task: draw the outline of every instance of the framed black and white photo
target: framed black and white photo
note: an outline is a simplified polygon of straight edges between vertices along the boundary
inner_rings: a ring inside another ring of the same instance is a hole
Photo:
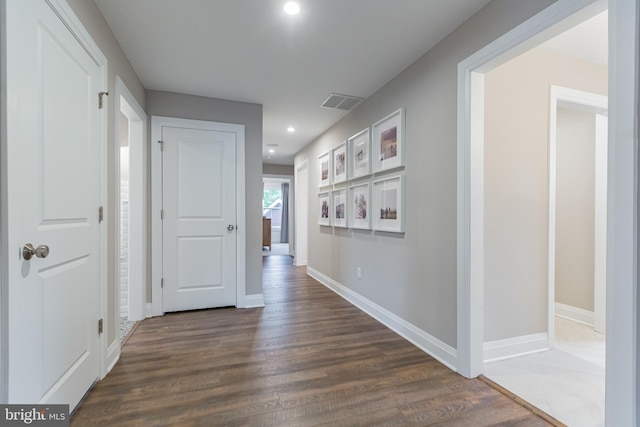
[[[370,191],[370,184],[367,182],[349,187],[348,192],[348,205],[347,209],[348,217],[348,224],[349,228],[358,229],[371,229],[371,214]]]
[[[332,154],[333,168],[332,181],[334,184],[346,181],[347,177],[347,155],[346,142],[343,142],[332,150],[333,156]]]
[[[371,173],[370,148],[370,136],[369,127],[348,139],[348,149],[349,165],[348,172],[351,179],[357,178],[369,175]]]
[[[373,171],[378,172],[404,166],[404,109],[400,109],[377,122],[372,127],[372,139]]]
[[[405,179],[404,175],[394,175],[383,179],[377,180],[372,183],[372,199],[373,209],[372,226],[374,230],[378,231],[395,232],[400,233],[404,232],[404,211],[405,206],[404,202],[405,194]]]
[[[318,194],[318,224],[325,226],[330,226],[331,224],[330,194],[327,190],[327,192],[322,192]]]
[[[318,179],[319,187],[327,186],[331,184],[331,152],[326,152],[318,157],[318,164],[319,174]]]
[[[347,227],[347,188],[332,190],[332,216],[331,220],[334,227]]]

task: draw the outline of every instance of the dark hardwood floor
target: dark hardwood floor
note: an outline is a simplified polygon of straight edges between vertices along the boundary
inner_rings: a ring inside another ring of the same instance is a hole
[[[265,308],[253,309],[227,308],[170,314],[142,321],[123,349],[121,358],[110,374],[91,391],[72,417],[71,426],[417,426],[436,425],[459,426],[547,426],[547,422],[481,381],[466,379],[451,371],[308,276],[305,267],[293,267],[289,256],[263,257]]]

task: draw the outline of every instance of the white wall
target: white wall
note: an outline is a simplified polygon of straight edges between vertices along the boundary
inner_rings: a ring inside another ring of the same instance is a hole
[[[577,60],[536,48],[500,66],[485,75],[485,213],[485,341],[492,341],[539,333],[547,332],[548,298],[547,268],[548,260],[548,220],[549,180],[548,167],[550,86],[555,85],[603,95],[607,95],[607,71],[605,66]]]
[[[295,164],[309,160],[309,212],[316,213],[318,179],[317,156],[401,107],[406,109],[406,233],[402,235],[333,229],[318,226],[313,213],[309,220],[309,266],[451,347],[456,347],[456,226],[457,178],[456,174],[457,66],[460,61],[553,2],[554,1],[495,0],[450,35],[434,48],[297,154]],[[356,267],[362,267],[362,280],[356,279]]]
[[[595,114],[568,109],[557,108],[557,151],[556,212],[556,249],[555,298],[556,302],[589,311],[594,311],[594,269],[595,247]]]

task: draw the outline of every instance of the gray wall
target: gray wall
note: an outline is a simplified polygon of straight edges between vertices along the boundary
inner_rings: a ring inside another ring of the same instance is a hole
[[[590,311],[594,311],[595,220],[595,114],[562,108],[558,108],[557,115],[556,240],[555,300],[560,303]]]
[[[333,229],[317,226],[315,216],[310,217],[308,258],[310,266],[451,346],[456,347],[456,210],[457,190],[456,182],[457,94],[457,66],[459,62],[547,6],[554,1],[494,0],[425,55],[297,154],[295,164],[309,159],[309,212],[317,212],[317,198],[314,192],[318,185],[317,156],[401,107],[405,107],[406,129],[406,233],[402,235]],[[356,280],[356,267],[362,267],[362,280]]]
[[[99,10],[93,1],[81,0],[66,0],[108,60],[108,86],[102,90],[110,92],[112,98],[108,100],[108,121],[107,125],[108,139],[107,169],[108,179],[108,196],[106,210],[108,257],[107,269],[108,303],[108,314],[106,327],[108,346],[119,337],[119,318],[115,316],[116,300],[119,296],[119,278],[115,275],[116,268],[115,249],[119,242],[119,233],[115,226],[115,219],[119,212],[119,208],[115,203],[115,194],[120,185],[118,176],[116,176],[115,151],[119,149],[119,141],[115,131],[115,122],[119,116],[115,109],[115,76],[118,74],[141,106],[145,108],[145,98],[144,89],[142,85]]]
[[[263,164],[263,174],[268,175],[283,175],[294,176],[294,169],[293,165],[287,165],[267,164]]]
[[[262,294],[262,257],[261,250],[262,230],[261,215],[262,185],[262,105],[167,92],[148,90],[146,94],[146,111],[149,116],[149,125],[152,115],[189,119],[212,121],[245,125],[245,167],[246,175],[245,202],[247,227],[246,256],[246,295]]]
[[[554,85],[607,95],[607,66],[581,61],[536,48],[485,74],[484,212],[485,216],[485,341],[492,341],[543,332],[547,331],[548,303],[548,235],[549,183],[548,166],[550,86]]]

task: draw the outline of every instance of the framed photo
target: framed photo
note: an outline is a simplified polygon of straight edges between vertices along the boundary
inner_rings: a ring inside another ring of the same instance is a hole
[[[373,217],[372,219],[373,229],[378,231],[395,232],[401,233],[404,232],[404,217],[405,179],[404,175],[396,175],[372,182],[372,193]]]
[[[330,226],[331,224],[330,211],[331,213],[330,204],[330,192],[322,192],[318,194],[318,225]]]
[[[332,193],[333,208],[332,209],[332,223],[334,227],[347,227],[347,188],[335,190]]]
[[[347,177],[347,155],[346,142],[343,142],[332,150],[333,171],[332,178],[334,184],[346,181]]]
[[[370,191],[370,184],[367,182],[349,187],[348,192],[348,206],[347,210],[348,214],[348,224],[350,228],[357,229],[371,229],[371,214]]]
[[[369,175],[371,172],[370,151],[370,136],[369,127],[348,139],[348,150],[349,164],[348,171],[351,179]]]
[[[318,164],[319,174],[318,179],[319,187],[327,186],[331,184],[331,156],[330,152],[326,152],[318,157]]]
[[[377,122],[372,127],[372,139],[373,171],[376,172],[396,168],[404,165],[404,109],[400,109]]]

